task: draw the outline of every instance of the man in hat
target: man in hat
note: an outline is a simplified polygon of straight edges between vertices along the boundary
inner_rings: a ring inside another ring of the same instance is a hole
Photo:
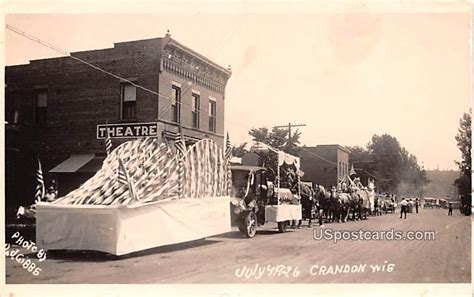
[[[448,216],[452,216],[453,205],[452,202],[449,202],[448,209]]]
[[[403,213],[406,220],[408,203],[405,199],[406,198],[402,198],[402,200],[400,204],[401,206],[400,218],[401,220]]]

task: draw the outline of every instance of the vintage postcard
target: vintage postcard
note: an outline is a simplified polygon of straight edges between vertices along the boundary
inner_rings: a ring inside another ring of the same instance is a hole
[[[93,286],[84,291],[56,285],[113,285],[106,296],[133,294],[179,294],[231,296],[268,295],[353,295],[353,291],[410,296],[470,296],[472,277],[471,184],[472,16],[470,3],[461,1],[439,2],[360,1],[323,2],[233,2],[159,3],[65,2],[28,9],[24,3],[6,2],[4,6],[4,114],[4,242],[5,296],[24,296],[33,294],[29,285],[52,285],[36,287],[35,294],[66,294],[104,294],[104,286]]]

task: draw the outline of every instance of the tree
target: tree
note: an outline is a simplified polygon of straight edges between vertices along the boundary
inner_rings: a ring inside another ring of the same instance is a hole
[[[292,134],[290,139],[288,136],[288,130],[280,128],[273,128],[270,132],[268,128],[263,127],[261,128],[253,128],[249,131],[249,135],[252,136],[253,140],[267,144],[279,150],[281,150],[293,155],[299,156],[301,148],[299,146],[299,139],[301,135],[301,131],[297,130]]]
[[[429,181],[427,178],[425,170],[418,165],[417,158],[413,155],[409,153],[406,149],[402,147],[401,149],[402,161],[401,168],[399,173],[400,177],[400,181],[398,185],[398,191],[399,193],[411,196],[423,196],[424,191],[424,187]]]
[[[248,150],[245,148],[247,144],[247,142],[245,142],[237,146],[233,146],[232,149],[232,156],[240,158],[241,157],[245,154],[248,153]]]
[[[455,184],[458,188],[460,195],[471,195],[471,175],[472,163],[471,155],[472,141],[471,118],[471,108],[468,113],[464,113],[464,114],[460,120],[458,132],[455,138],[457,142],[457,145],[462,155],[462,160],[456,162],[460,169],[461,173],[460,177],[456,179]]]
[[[367,146],[367,151],[370,157],[364,156],[371,161],[365,166],[365,170],[376,179],[377,186],[380,191],[385,191],[394,192],[402,195],[417,196],[422,196],[424,187],[429,181],[426,176],[426,172],[418,164],[416,156],[409,153],[405,148],[401,146],[398,140],[394,137],[387,134],[380,135],[373,135],[371,142]],[[363,150],[359,155],[363,154]]]
[[[378,184],[381,191],[390,191],[395,192],[400,181],[399,173],[401,168],[402,160],[401,148],[397,139],[387,134],[380,135],[382,136],[374,135],[373,134],[371,142],[368,144],[367,148],[372,157],[374,168],[374,175],[378,177],[379,181]]]
[[[348,147],[351,152],[350,155],[350,162],[353,166],[355,170],[357,175],[363,183],[367,182],[369,178],[373,179],[372,172],[374,172],[374,165],[373,161],[372,156],[368,150],[362,147],[358,146],[354,146],[352,147]]]

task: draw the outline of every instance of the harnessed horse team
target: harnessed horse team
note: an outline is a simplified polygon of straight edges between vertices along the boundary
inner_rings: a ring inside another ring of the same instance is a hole
[[[308,227],[312,225],[313,214],[315,214],[319,222],[319,225],[323,225],[324,221],[329,222],[345,222],[350,219],[355,220],[367,219],[368,215],[377,214],[379,207],[373,184],[369,184],[369,188],[361,187],[356,184],[352,184],[344,189],[333,187],[328,191],[321,185],[316,185],[314,188],[302,182],[295,181],[291,189],[300,188],[301,203],[303,211],[303,219],[309,219]],[[300,220],[299,225],[302,225]],[[352,213],[352,219],[350,217]]]

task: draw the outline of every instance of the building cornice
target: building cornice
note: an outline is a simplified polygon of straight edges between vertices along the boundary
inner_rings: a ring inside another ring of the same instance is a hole
[[[187,54],[192,56],[197,59],[201,60],[202,63],[212,66],[212,67],[221,72],[227,76],[227,79],[231,77],[232,71],[221,66],[209,59],[186,46],[180,43],[173,39],[169,33],[168,32],[163,39],[162,46],[162,50],[164,50],[167,46],[169,47],[173,47],[179,49]]]

